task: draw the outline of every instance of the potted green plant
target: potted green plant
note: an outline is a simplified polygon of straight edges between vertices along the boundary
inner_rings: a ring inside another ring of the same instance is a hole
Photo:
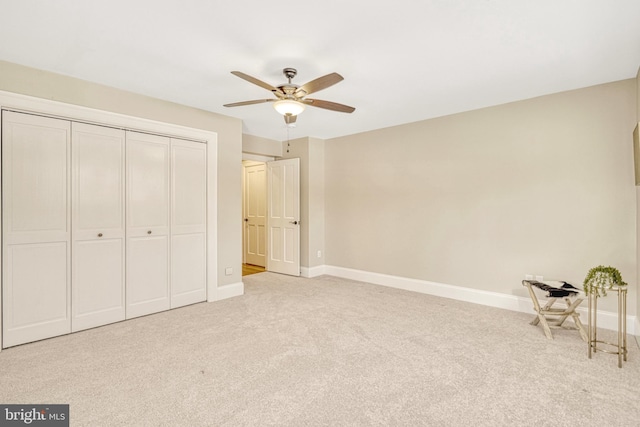
[[[616,268],[609,266],[604,266],[600,265],[589,270],[587,275],[584,280],[583,285],[584,290],[587,296],[593,293],[598,297],[607,295],[607,290],[611,289],[615,286],[622,288],[627,286],[627,283],[623,281],[620,273]]]

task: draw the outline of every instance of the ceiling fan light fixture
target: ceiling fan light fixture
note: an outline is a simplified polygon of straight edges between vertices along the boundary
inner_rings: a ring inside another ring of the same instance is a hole
[[[299,101],[284,99],[286,100],[281,100],[277,101],[273,104],[275,109],[282,115],[289,115],[296,116],[301,113],[305,110],[305,105]]]

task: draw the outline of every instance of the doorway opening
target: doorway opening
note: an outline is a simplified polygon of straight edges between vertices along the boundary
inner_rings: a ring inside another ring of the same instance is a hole
[[[267,249],[266,238],[266,205],[267,193],[266,162],[252,160],[243,160],[243,193],[242,197],[243,203],[243,263],[242,276],[266,271],[266,253]]]
[[[300,159],[292,158],[272,161],[243,160],[243,196],[243,264],[260,267],[267,271],[296,276],[300,274]]]

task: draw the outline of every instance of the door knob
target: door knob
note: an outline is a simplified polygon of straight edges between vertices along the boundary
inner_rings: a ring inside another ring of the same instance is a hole
[[[103,233],[98,233],[98,237],[102,237],[103,235]]]
[[[298,223],[298,221],[290,221],[291,224],[297,225]]]
[[[151,235],[149,234],[152,234],[152,232],[153,231],[149,230],[148,229],[147,234]]]
[[[247,222],[248,222],[248,218],[245,218],[244,221]]]

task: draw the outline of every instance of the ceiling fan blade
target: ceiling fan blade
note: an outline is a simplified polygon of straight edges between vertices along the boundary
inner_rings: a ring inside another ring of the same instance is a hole
[[[276,100],[274,99],[262,99],[258,100],[255,100],[239,102],[227,104],[222,105],[228,107],[232,107],[249,105],[263,103],[272,102]]]
[[[259,86],[272,92],[275,92],[279,90],[275,87],[267,83],[239,71],[231,71],[232,74],[254,84]]]
[[[297,116],[289,114],[284,115],[285,124],[292,124],[296,122]]]
[[[356,108],[345,105],[333,102],[315,99],[305,99],[300,101],[305,104],[320,108],[341,112],[348,113],[352,113]]]
[[[334,72],[334,73],[329,74],[311,81],[298,88],[295,93],[295,97],[302,97],[310,94],[327,88],[345,79],[339,74]]]

